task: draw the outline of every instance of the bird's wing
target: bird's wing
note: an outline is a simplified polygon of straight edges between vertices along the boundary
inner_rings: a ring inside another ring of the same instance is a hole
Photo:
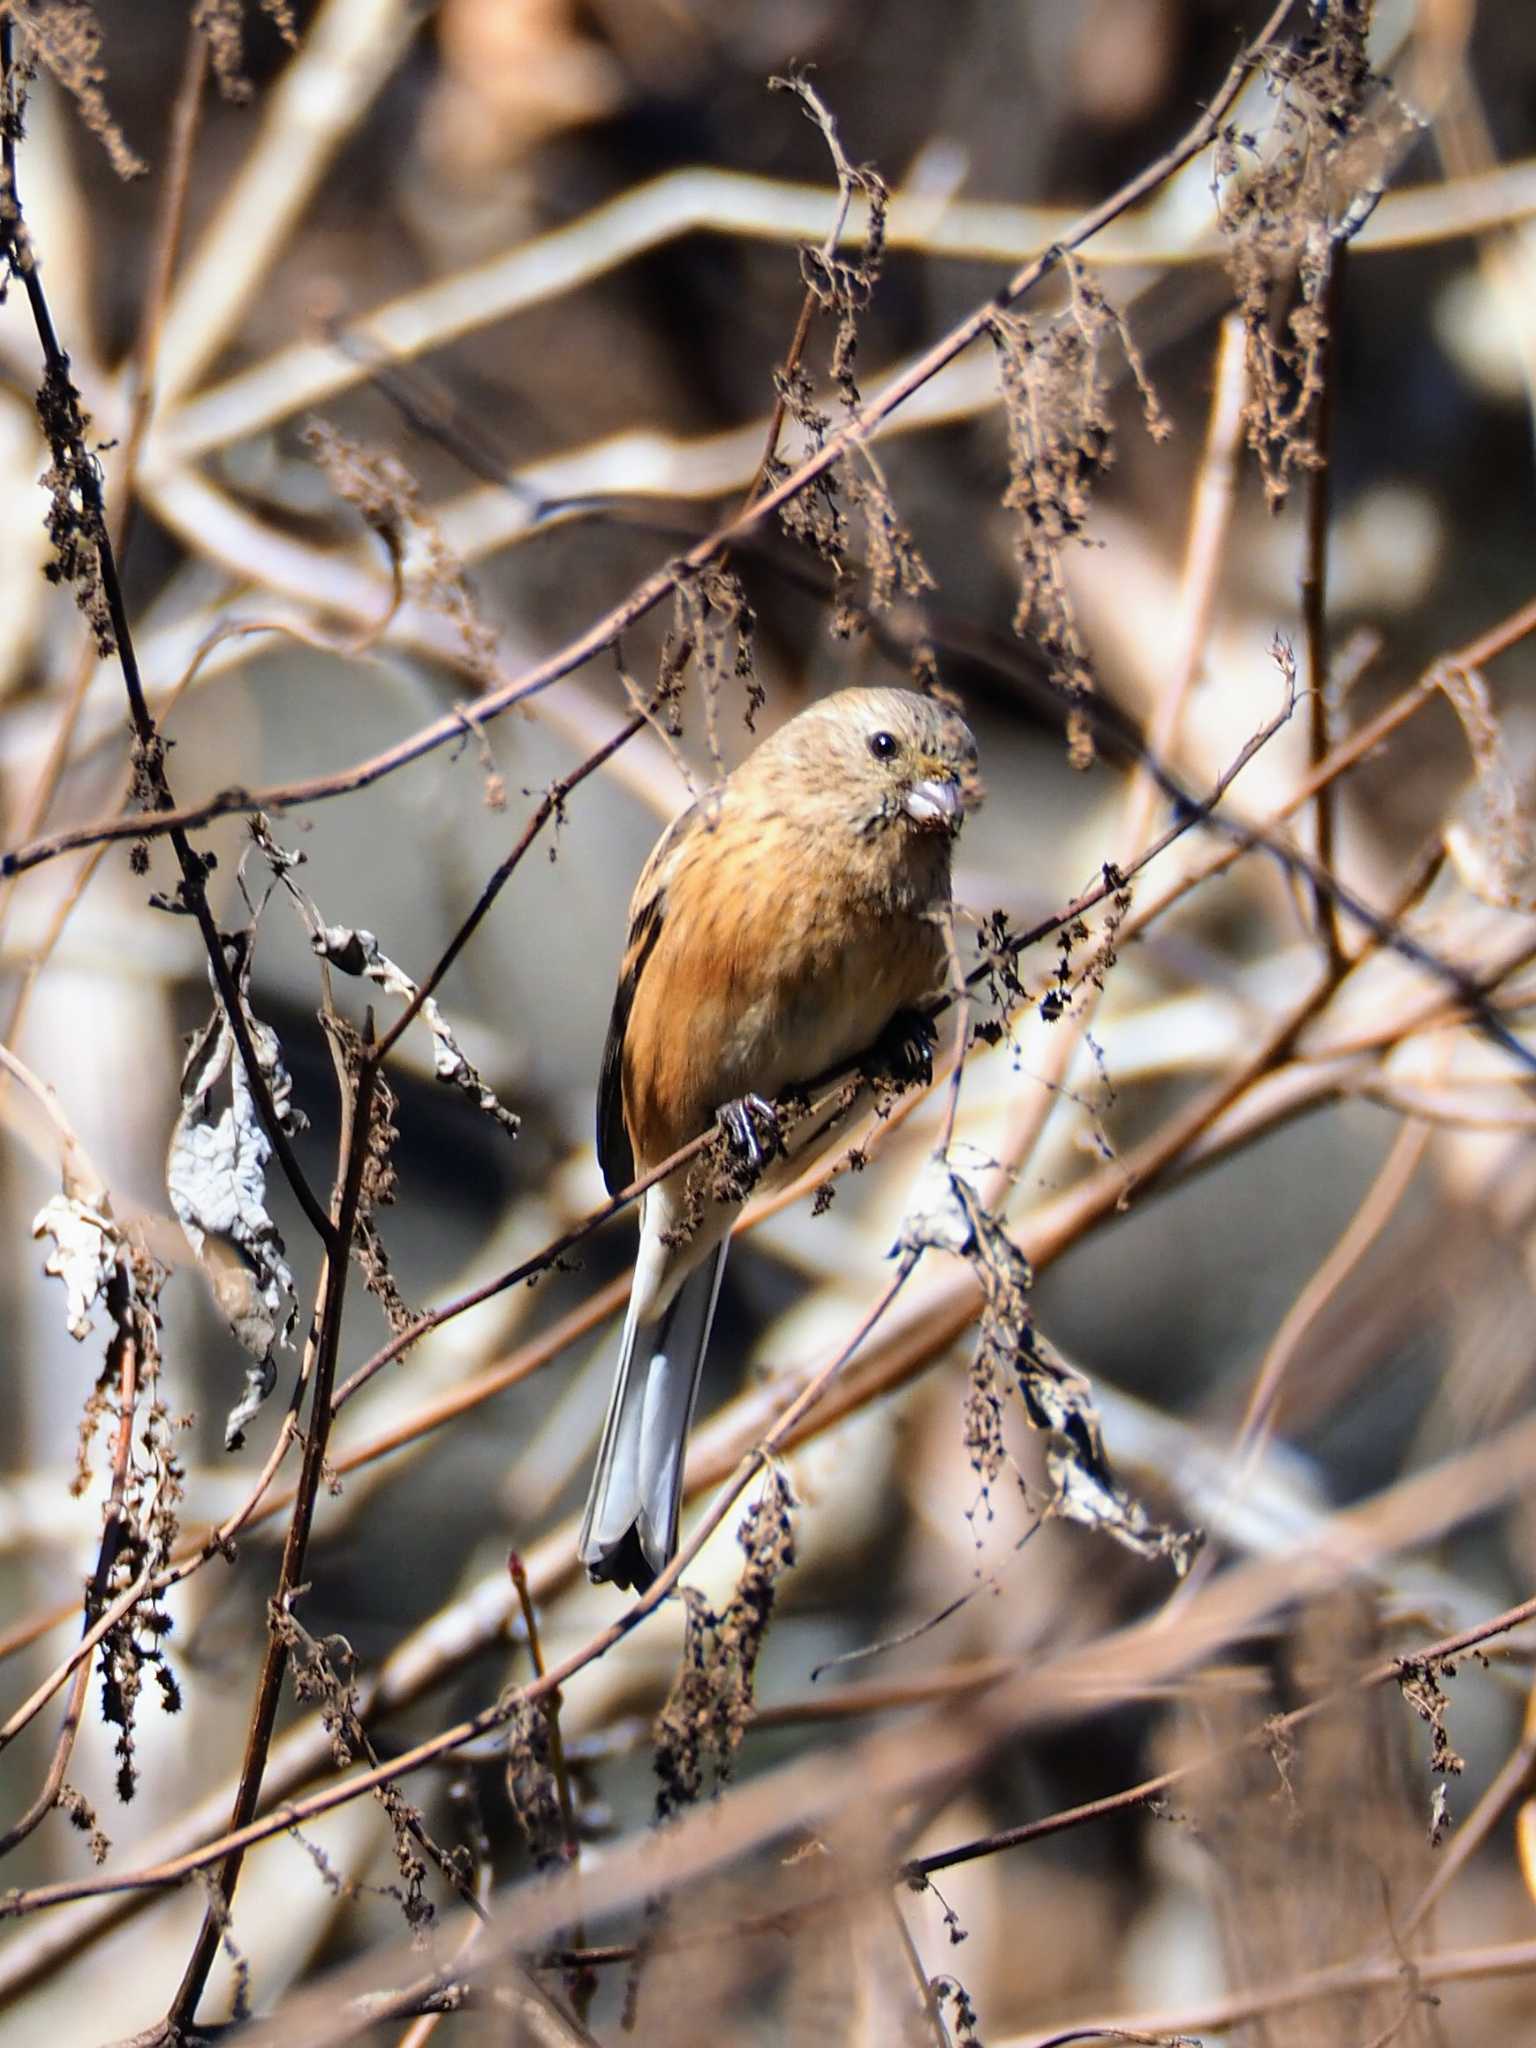
[[[704,799],[684,810],[663,833],[640,875],[631,904],[629,932],[600,1069],[597,1100],[597,1156],[609,1192],[616,1195],[635,1178],[634,1153],[624,1114],[623,1091],[624,1045],[628,1022],[641,976],[659,939],[666,910],[667,888],[678,850],[702,824]]]

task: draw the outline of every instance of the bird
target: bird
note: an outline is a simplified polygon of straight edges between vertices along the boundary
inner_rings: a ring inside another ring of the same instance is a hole
[[[865,686],[833,693],[790,718],[666,828],[639,875],[599,1078],[597,1152],[608,1190],[615,1195],[717,1124],[757,1187],[783,1185],[829,1144],[846,1106],[810,1103],[805,1091],[862,1056],[899,1082],[931,1078],[932,1025],[920,1006],[943,990],[953,953],[950,857],[955,836],[981,795],[975,738],[949,703],[902,688]],[[649,1186],[641,1198],[640,1241],[611,1396],[577,1546],[590,1579],[645,1593],[675,1555],[688,1433],[733,1223],[745,1190],[716,1176],[701,1194],[692,1160]]]

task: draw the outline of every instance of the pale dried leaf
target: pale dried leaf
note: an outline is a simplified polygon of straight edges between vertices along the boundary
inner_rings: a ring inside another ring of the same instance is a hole
[[[33,1237],[52,1236],[55,1248],[44,1262],[44,1273],[62,1279],[67,1289],[66,1325],[72,1337],[81,1342],[92,1332],[91,1308],[101,1298],[116,1266],[120,1241],[117,1227],[110,1217],[79,1199],[62,1194],[51,1197],[33,1220]]]
[[[371,980],[385,992],[408,1002],[417,994],[416,985],[398,965],[384,955],[375,935],[365,929],[315,924],[312,937],[317,952],[339,971]],[[516,1135],[521,1120],[500,1101],[461,1050],[434,999],[429,997],[421,1004],[420,1018],[432,1036],[434,1077],[466,1094],[479,1110],[501,1125],[511,1135]]]
[[[210,1280],[216,1301],[239,1341],[257,1362],[247,1373],[245,1391],[226,1421],[226,1445],[237,1449],[245,1427],[275,1383],[272,1351],[291,1334],[298,1310],[282,1237],[266,1206],[266,1170],[271,1152],[226,1015],[220,1006],[189,1048],[181,1079],[182,1106],[172,1133],[167,1164],[168,1191],[174,1212]],[[288,1131],[300,1127],[301,1119],[292,1102],[292,1086],[275,1032],[255,1018],[244,998],[249,968],[249,934],[237,943],[236,978],[252,1043],[280,1121]],[[216,1111],[213,1097],[227,1077],[229,1103]]]
[[[967,1209],[957,1195],[957,1182],[962,1178],[944,1153],[931,1154],[920,1173],[896,1242],[898,1251],[918,1253],[928,1249],[940,1249],[962,1257],[970,1257],[976,1238]]]
[[[968,1260],[985,1295],[967,1421],[967,1441],[983,1480],[991,1481],[1001,1464],[988,1418],[998,1412],[994,1391],[1010,1377],[1018,1388],[1029,1424],[1046,1436],[1046,1468],[1053,1487],[1053,1513],[1101,1530],[1142,1557],[1167,1559],[1180,1576],[1187,1570],[1201,1540],[1198,1534],[1158,1525],[1113,1476],[1103,1448],[1100,1419],[1086,1379],[1057,1356],[1036,1330],[1026,1299],[1032,1276],[1026,1259],[982,1201],[974,1183],[941,1158],[932,1162],[901,1232],[900,1248],[911,1253],[938,1247]]]
[[[1517,777],[1512,751],[1495,710],[1489,687],[1481,671],[1447,662],[1436,666],[1431,679],[1451,704],[1463,728],[1475,771],[1475,787],[1470,799],[1461,804],[1444,831],[1445,847],[1465,886],[1482,901],[1501,908],[1530,912],[1536,905],[1536,849],[1531,816],[1532,788]]]

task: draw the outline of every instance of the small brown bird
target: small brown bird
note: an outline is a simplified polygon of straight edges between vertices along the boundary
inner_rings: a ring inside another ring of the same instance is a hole
[[[803,1114],[784,1127],[770,1105],[875,1048],[898,1079],[926,1077],[933,1030],[914,1007],[943,987],[950,953],[951,849],[967,808],[980,799],[975,742],[962,717],[942,703],[902,689],[845,690],[798,714],[667,828],[644,867],[631,902],[629,934],[602,1064],[598,1103],[598,1161],[615,1193],[718,1122],[767,1187],[785,1182],[829,1140],[835,1116]],[[691,1201],[686,1165],[644,1193],[641,1238],[615,1382],[578,1546],[591,1577],[644,1591],[675,1554],[687,1434],[737,1203],[716,1193]]]

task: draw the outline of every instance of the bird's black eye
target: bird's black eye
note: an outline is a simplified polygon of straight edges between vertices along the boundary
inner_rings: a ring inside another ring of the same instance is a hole
[[[870,735],[868,742],[870,752],[879,760],[889,760],[898,753],[898,742],[894,735],[887,731],[881,730]]]

